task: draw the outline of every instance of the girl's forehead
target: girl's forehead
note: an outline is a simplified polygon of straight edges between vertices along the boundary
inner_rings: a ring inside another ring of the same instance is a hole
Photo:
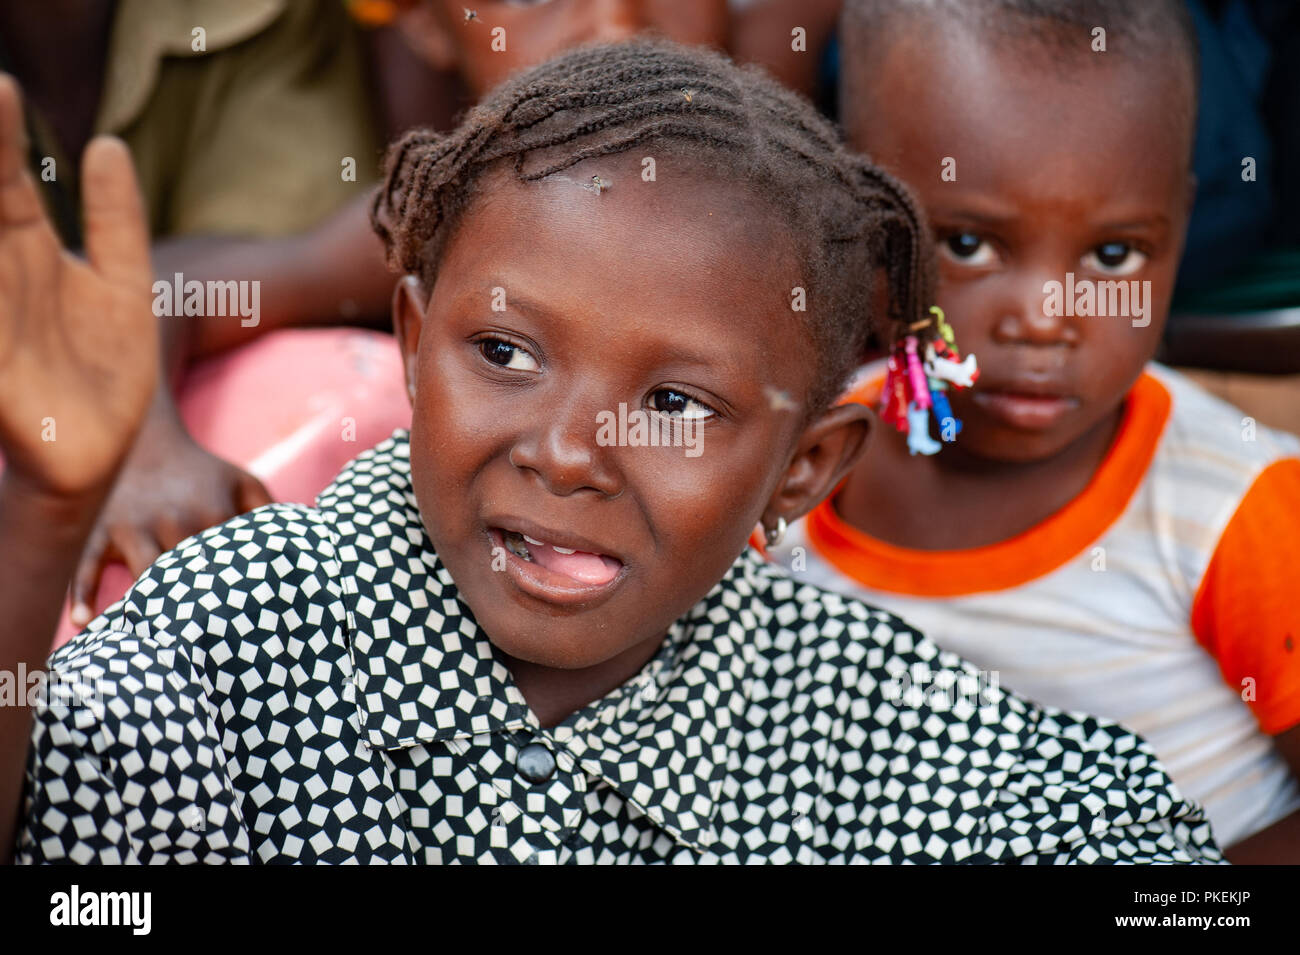
[[[484,181],[444,251],[433,294],[445,308],[491,301],[494,290],[504,310],[524,311],[544,321],[548,334],[570,334],[620,350],[623,338],[678,343],[678,351],[731,365],[752,367],[769,360],[773,352],[795,357],[804,352],[805,316],[794,309],[806,304],[809,279],[782,224],[752,194],[735,184],[704,182],[679,168],[652,181],[641,178],[640,154],[589,159],[545,179],[524,183],[511,173],[496,172]]]
[[[758,291],[774,273],[798,278],[805,269],[788,223],[751,187],[650,145],[635,151],[587,159],[543,178],[524,182],[509,165],[485,172],[457,226],[458,236],[472,241],[480,257],[561,256],[568,263],[602,263],[601,284],[635,283],[640,276],[669,291],[698,278],[707,280],[708,289],[723,298],[739,287]]]

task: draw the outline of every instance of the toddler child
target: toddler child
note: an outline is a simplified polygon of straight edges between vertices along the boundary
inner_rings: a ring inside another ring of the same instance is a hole
[[[931,456],[911,454],[902,436],[885,427],[837,495],[816,509],[787,541],[781,558],[805,569],[804,578],[897,611],[936,641],[1040,702],[1115,719],[1146,735],[1184,792],[1204,803],[1220,843],[1231,846],[1267,830],[1235,858],[1300,858],[1300,797],[1294,777],[1300,766],[1300,613],[1292,582],[1300,553],[1300,441],[1261,427],[1152,360],[1166,318],[1193,187],[1189,173],[1195,110],[1195,34],[1180,0],[1136,4],[1091,0],[1045,4],[1011,0],[904,2],[854,0],[844,12],[842,106],[849,140],[916,189],[936,237],[941,265],[939,299],[961,352],[975,354],[981,372],[973,387],[948,392],[961,430]],[[859,388],[857,399],[874,403],[881,384],[876,376]]]

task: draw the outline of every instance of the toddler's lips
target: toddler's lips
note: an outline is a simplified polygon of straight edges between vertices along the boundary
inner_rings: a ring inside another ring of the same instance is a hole
[[[1067,396],[1007,390],[976,390],[971,397],[973,401],[1013,428],[1026,431],[1038,431],[1050,429],[1067,414],[1078,406],[1078,400]]]

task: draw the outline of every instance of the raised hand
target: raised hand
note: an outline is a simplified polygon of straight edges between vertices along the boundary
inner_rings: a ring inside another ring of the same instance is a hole
[[[18,89],[12,78],[0,73],[0,449],[5,459],[6,479],[19,481],[36,492],[60,499],[103,496],[131,445],[158,379],[158,322],[152,313],[148,228],[129,153],[122,141],[99,136],[86,148],[81,169],[87,262],[64,251],[39,202],[36,185],[26,167],[25,133]]]
[[[88,263],[63,250],[41,206],[34,181],[27,171],[24,127],[17,85],[0,73],[0,451],[6,460],[0,478],[0,671],[39,670],[50,648],[61,603],[80,550],[146,411],[159,372],[158,320],[152,315],[148,233],[128,150],[119,140],[100,137],[90,143],[83,158],[82,187]],[[0,864],[11,858],[32,717],[20,694],[19,705],[0,706]]]

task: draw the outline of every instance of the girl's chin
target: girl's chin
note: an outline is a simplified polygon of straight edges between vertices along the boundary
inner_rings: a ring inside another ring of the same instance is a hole
[[[535,629],[522,632],[518,630],[519,620],[502,621],[500,626],[492,628],[493,621],[480,619],[480,624],[495,648],[510,659],[545,668],[560,670],[580,670],[594,667],[617,655],[617,648],[602,653],[603,648],[589,644],[576,646],[580,638],[566,634],[542,633]]]

